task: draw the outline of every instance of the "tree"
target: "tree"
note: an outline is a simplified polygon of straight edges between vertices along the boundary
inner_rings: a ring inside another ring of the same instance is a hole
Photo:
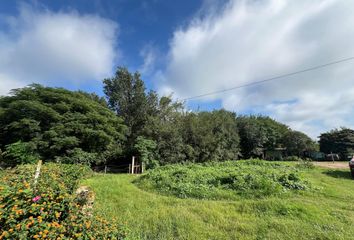
[[[349,157],[347,156],[353,155],[354,151],[354,130],[347,128],[343,128],[339,129],[335,129],[325,133],[320,134],[320,142],[319,140],[320,147],[320,151],[321,151],[327,154],[332,153],[340,154],[341,159],[345,160]]]
[[[23,144],[31,144],[36,153],[44,160],[51,161],[57,160],[64,161],[64,157],[75,157],[80,160],[77,155],[83,153],[101,153],[96,155],[96,160],[104,160],[115,158],[116,153],[122,151],[122,144],[125,138],[126,127],[121,119],[105,106],[100,98],[94,95],[81,92],[73,92],[60,88],[54,88],[44,87],[38,84],[34,84],[24,88],[13,90],[12,95],[0,98],[0,147],[3,151],[6,146],[13,144],[19,141]],[[113,145],[116,150],[111,151]],[[105,156],[105,159],[100,159],[101,156]]]
[[[125,68],[119,67],[114,77],[104,80],[104,91],[107,97],[110,108],[123,118],[129,129],[129,136],[126,146],[128,155],[139,153],[138,146],[144,143],[139,137],[156,142],[156,158],[161,164],[174,163],[188,161],[197,161],[237,159],[239,155],[239,141],[237,127],[234,114],[223,110],[210,113],[206,112],[194,114],[185,113],[183,104],[172,100],[171,96],[162,96],[161,98],[154,92],[145,93],[145,87],[139,73],[132,74]]]
[[[157,154],[157,158],[160,164],[176,163],[186,161],[186,156],[184,150],[185,145],[183,139],[181,132],[182,127],[183,111],[183,104],[178,102],[173,102],[171,98],[164,96],[159,99],[157,98],[154,102],[155,105],[150,109],[154,109],[154,112],[148,116],[148,120],[143,132],[145,137],[153,140],[156,142],[157,146],[156,150]]]
[[[196,162],[233,160],[238,159],[240,154],[239,143],[239,138],[237,126],[236,117],[234,113],[223,110],[215,110],[211,112],[202,112],[185,114],[183,130],[184,141],[186,145],[186,153],[188,160]]]
[[[266,116],[257,116],[256,118],[259,123],[261,126],[263,132],[264,132],[266,139],[264,145],[265,148],[271,150],[280,147],[282,147],[283,143],[282,140],[284,135],[290,131],[292,130],[287,126],[279,122],[278,122],[271,118]]]
[[[105,79],[103,80],[104,86],[104,92],[108,100],[108,103],[111,109],[115,111],[117,115],[123,118],[124,122],[128,127],[128,131],[127,146],[129,150],[133,149],[136,138],[141,135],[147,120],[147,115],[149,108],[149,100],[148,96],[155,97],[152,93],[147,96],[145,93],[145,86],[143,81],[142,81],[138,72],[131,74],[125,67],[118,67],[118,68],[114,77]]]
[[[263,155],[265,144],[267,141],[266,131],[259,122],[257,117],[253,116],[248,117],[246,116],[241,116],[237,118],[239,137],[240,135],[240,143],[242,156],[245,158],[257,157],[261,157]]]
[[[261,157],[265,150],[273,150],[280,147],[284,147],[288,149],[286,154],[292,154],[299,155],[304,151],[312,148],[314,145],[313,141],[306,135],[300,132],[292,131],[289,127],[270,118],[265,116],[254,116],[239,116],[237,119],[240,138],[241,151],[244,158]]]
[[[305,134],[301,132],[297,131],[289,131],[284,135],[282,140],[283,144],[286,149],[288,155],[302,157],[305,151],[315,151],[316,147],[314,141]]]
[[[159,164],[156,157],[156,149],[157,145],[155,141],[148,139],[145,138],[141,136],[139,136],[134,146],[141,159],[141,162],[144,163],[147,169],[152,168],[154,168],[159,165]]]

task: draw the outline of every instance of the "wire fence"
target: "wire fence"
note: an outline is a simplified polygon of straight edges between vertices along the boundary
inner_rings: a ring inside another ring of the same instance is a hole
[[[130,168],[128,163],[123,165],[107,165],[97,166],[92,169],[96,172],[103,173],[129,173]]]
[[[142,166],[139,164],[135,164],[132,170],[132,164],[124,164],[122,165],[109,165],[95,166],[93,169],[93,171],[100,173],[134,173],[134,174],[138,173],[138,174],[143,172]]]

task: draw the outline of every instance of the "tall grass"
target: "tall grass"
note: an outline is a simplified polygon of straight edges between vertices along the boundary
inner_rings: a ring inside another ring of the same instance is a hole
[[[140,189],[133,182],[139,177],[131,175],[98,175],[84,182],[94,189],[96,196],[95,209],[109,218],[117,217],[119,222],[125,221],[131,230],[130,239],[161,239],[165,240],[174,239],[248,239],[353,239],[354,231],[352,224],[354,220],[354,206],[351,202],[354,198],[354,183],[347,169],[341,170],[333,170],[314,168],[301,173],[302,177],[313,184],[318,189],[314,191],[290,191],[284,195],[272,195],[262,198],[240,198],[234,201],[228,200],[206,200],[189,198],[182,199],[171,196],[165,196]]]

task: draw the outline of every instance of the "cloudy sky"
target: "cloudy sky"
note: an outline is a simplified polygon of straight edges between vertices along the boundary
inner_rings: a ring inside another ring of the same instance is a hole
[[[140,71],[149,89],[153,89],[162,94],[172,94],[178,100],[202,94],[226,89],[354,56],[354,1],[342,0],[242,0],[218,1],[208,0],[186,1],[162,0],[138,1],[123,0],[109,1],[68,1],[19,1],[5,0],[0,2],[0,94],[5,95],[12,89],[36,82],[51,86],[56,86],[95,92],[102,95],[102,79],[111,76],[117,66],[126,66],[132,71]],[[343,126],[354,127],[354,61],[347,61],[329,67],[284,78],[261,84],[187,101],[187,107],[194,110],[209,110],[223,108],[242,114],[263,114],[285,123],[294,129],[305,132],[315,139],[323,131]]]

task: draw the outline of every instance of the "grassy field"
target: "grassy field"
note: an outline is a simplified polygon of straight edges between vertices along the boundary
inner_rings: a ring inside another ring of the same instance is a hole
[[[354,182],[351,178],[348,169],[326,169],[317,167],[304,173],[304,176],[317,190],[287,194],[283,196],[272,196],[261,199],[253,199],[247,198],[234,201],[220,201],[189,199],[181,199],[170,196],[164,196],[142,190],[132,183],[138,177],[130,175],[97,175],[83,183],[91,186],[96,194],[95,210],[105,214],[108,218],[115,217],[120,221],[126,222],[131,231],[129,235],[130,239],[332,239],[354,239],[354,229],[352,225],[354,221]]]

